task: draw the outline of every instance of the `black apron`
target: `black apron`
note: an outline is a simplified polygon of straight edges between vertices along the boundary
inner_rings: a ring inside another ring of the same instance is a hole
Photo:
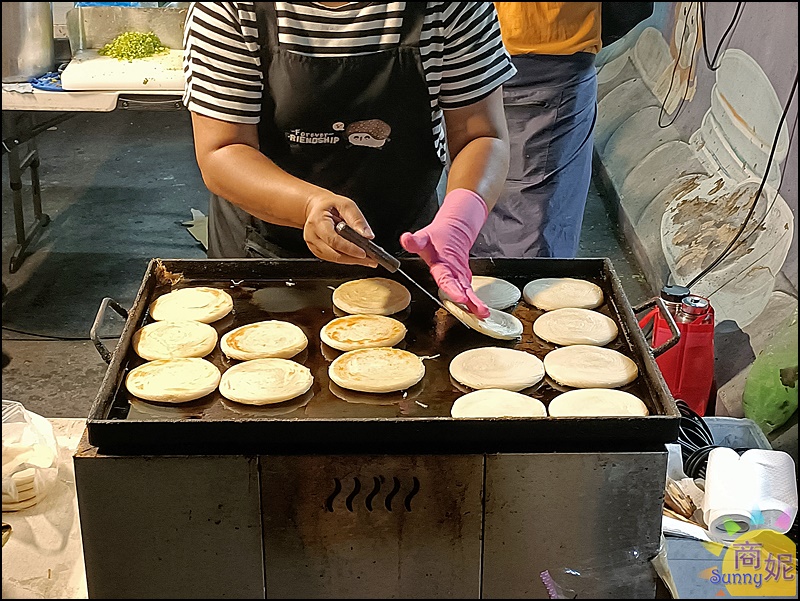
[[[395,254],[402,251],[398,240],[403,231],[414,231],[430,223],[438,207],[436,189],[443,167],[436,151],[432,126],[430,98],[420,55],[419,44],[426,3],[407,3],[403,16],[399,44],[395,48],[358,56],[338,57],[307,56],[286,50],[279,45],[275,5],[271,2],[255,2],[264,82],[259,138],[261,151],[287,173],[355,201],[374,231],[376,242]],[[212,197],[209,213],[209,256],[214,258],[255,256],[276,257],[312,257],[299,229],[275,225],[257,219],[222,198]]]

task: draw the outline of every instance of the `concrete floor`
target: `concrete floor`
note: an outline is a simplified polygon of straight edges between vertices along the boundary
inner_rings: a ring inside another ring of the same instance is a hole
[[[205,251],[180,223],[190,219],[192,207],[207,213],[207,193],[195,161],[188,112],[116,112],[108,113],[81,113],[36,137],[40,155],[43,209],[53,220],[31,246],[29,256],[16,274],[8,273],[8,262],[14,247],[13,211],[6,160],[3,164],[3,283],[9,290],[3,301],[3,348],[2,398],[21,401],[28,409],[46,417],[86,417],[107,367],[87,336],[103,297],[112,297],[125,307],[131,307],[149,258],[205,258]],[[609,215],[604,203],[593,187],[588,200],[579,255],[587,257],[610,257],[633,305],[650,297],[642,275]],[[124,321],[110,311],[101,330],[111,350]],[[28,184],[23,188],[27,205],[30,192]]]

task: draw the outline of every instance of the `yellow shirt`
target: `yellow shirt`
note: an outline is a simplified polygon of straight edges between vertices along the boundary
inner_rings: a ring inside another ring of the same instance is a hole
[[[567,55],[579,52],[597,53],[601,48],[601,2],[494,2],[498,15],[503,42],[511,55],[528,54]]]

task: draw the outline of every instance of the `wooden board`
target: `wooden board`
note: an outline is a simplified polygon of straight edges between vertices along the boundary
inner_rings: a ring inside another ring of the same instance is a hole
[[[95,48],[78,52],[62,72],[62,88],[69,91],[108,90],[142,91],[153,90],[167,90],[182,91],[184,87],[182,64],[183,49],[171,49],[166,53],[151,57],[127,61],[99,55]]]

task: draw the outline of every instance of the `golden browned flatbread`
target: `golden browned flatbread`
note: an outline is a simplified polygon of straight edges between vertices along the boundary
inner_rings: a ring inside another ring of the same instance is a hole
[[[176,290],[156,298],[149,306],[150,316],[157,321],[177,321],[190,320],[211,323],[220,319],[233,310],[233,301],[230,295],[225,291],[220,289],[207,287],[191,287]]]
[[[126,378],[126,388],[131,394],[142,399],[159,402],[180,403],[200,398],[214,391],[220,380],[220,370],[209,361],[199,358],[179,358],[175,359],[150,361],[131,370]]]
[[[308,368],[292,360],[277,358],[266,358],[247,361],[236,365],[225,371],[219,385],[220,393],[229,400],[244,404],[263,405],[283,402],[297,397],[307,392],[313,384],[313,376]]]
[[[218,337],[216,330],[211,326],[199,321],[156,321],[145,326],[134,333],[131,344],[138,355],[147,360],[157,360],[177,358],[202,357],[207,355],[215,348]]]
[[[618,329],[614,321],[605,315],[593,310],[577,308],[562,308],[547,312],[538,317],[533,324],[533,331],[539,338],[563,346],[579,344],[599,346],[603,346],[611,342],[617,337]]]
[[[572,345],[553,350],[544,356],[544,364],[546,372],[551,378],[562,385],[578,388],[616,388],[630,383],[638,377],[638,369],[634,361],[617,351],[601,347],[586,345]]]
[[[576,308],[593,309],[601,305],[604,299],[602,288],[591,282],[573,278],[541,278],[530,282],[523,288],[523,296],[526,302],[545,311],[549,311],[562,308]]]
[[[308,340],[302,329],[289,322],[274,320],[269,320],[246,324],[223,335],[220,341],[220,347],[224,354],[231,358],[241,360],[249,360],[267,358],[279,358],[288,359],[296,355],[307,347]]]
[[[391,315],[403,310],[410,304],[411,296],[408,290],[401,284],[393,280],[376,277],[349,281],[342,284],[335,289],[332,296],[333,304],[346,313],[357,314]]]
[[[421,380],[426,372],[422,359],[412,353],[395,348],[379,347],[381,348],[363,349],[346,352],[333,361],[329,367],[329,376],[332,381],[343,388],[363,392],[384,393],[407,389]]]
[[[392,318],[380,315],[349,315],[332,320],[321,329],[320,338],[324,343],[338,350],[345,351],[357,350],[361,348],[390,347],[399,343],[405,336],[407,330],[404,324]]]

